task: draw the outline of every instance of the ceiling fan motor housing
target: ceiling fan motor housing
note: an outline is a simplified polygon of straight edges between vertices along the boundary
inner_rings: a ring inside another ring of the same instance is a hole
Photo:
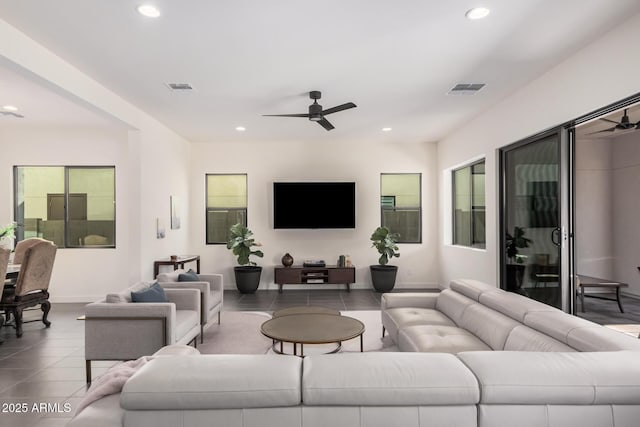
[[[309,120],[314,121],[318,121],[322,120],[323,117],[322,112],[322,106],[316,102],[315,102],[309,106]]]

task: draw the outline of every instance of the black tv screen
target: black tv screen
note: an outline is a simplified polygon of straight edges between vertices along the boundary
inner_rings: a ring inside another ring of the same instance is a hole
[[[274,214],[274,229],[302,229],[355,228],[355,182],[274,182],[273,186]]]

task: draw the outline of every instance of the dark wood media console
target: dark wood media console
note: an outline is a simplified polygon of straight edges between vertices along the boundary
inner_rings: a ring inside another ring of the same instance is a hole
[[[288,284],[345,284],[349,293],[350,291],[350,284],[355,282],[355,267],[340,267],[336,266],[314,267],[293,266],[289,267],[274,267],[274,281],[279,287],[279,292],[282,292],[283,285]]]

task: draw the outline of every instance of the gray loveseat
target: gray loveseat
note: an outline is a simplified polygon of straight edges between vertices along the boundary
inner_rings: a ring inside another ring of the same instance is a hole
[[[200,332],[201,307],[200,292],[196,289],[163,289],[170,302],[146,303],[131,303],[131,292],[146,289],[152,282],[139,282],[117,293],[108,294],[104,300],[85,305],[85,343],[86,381],[91,383],[91,362],[95,360],[129,360],[152,354],[164,346],[172,344],[187,344],[193,342],[196,346],[196,339]]]
[[[441,348],[447,351],[355,353],[299,357],[268,355],[199,355],[167,357],[152,360],[129,380],[121,393],[96,401],[72,420],[69,427],[101,426],[266,427],[318,427],[322,426],[351,427],[512,427],[638,427],[640,417],[640,343],[633,338],[474,281],[457,281],[439,295],[416,294],[415,298],[403,294],[383,296],[383,323],[400,347],[409,350]],[[466,350],[477,343],[467,332],[484,344],[481,350],[456,352],[456,343]],[[419,325],[426,327],[435,320],[448,328],[412,328]]]

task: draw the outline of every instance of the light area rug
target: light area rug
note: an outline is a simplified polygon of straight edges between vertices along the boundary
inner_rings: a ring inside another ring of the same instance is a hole
[[[234,311],[223,311],[221,317],[221,324],[214,323],[205,329],[203,344],[198,343],[198,350],[203,354],[262,354],[273,353],[272,346],[272,340],[262,335],[260,331],[261,324],[271,318],[270,313],[260,312]],[[381,338],[382,327],[379,309],[368,311],[341,311],[342,315],[359,319],[365,326],[363,343],[364,351],[398,351],[388,336]],[[334,343],[325,345],[304,345],[305,355],[329,352],[336,347]],[[360,346],[359,337],[342,343],[341,352],[360,352]],[[292,349],[290,344],[285,344],[284,351],[291,354]]]

